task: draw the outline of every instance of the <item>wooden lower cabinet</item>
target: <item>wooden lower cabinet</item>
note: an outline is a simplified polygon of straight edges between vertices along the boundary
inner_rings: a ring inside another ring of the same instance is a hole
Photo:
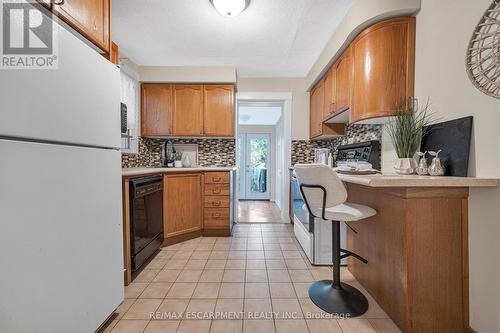
[[[375,188],[352,184],[347,184],[349,201],[374,208],[378,213],[373,217],[349,224],[357,233],[347,230],[347,248],[368,260],[367,264],[349,257],[348,269],[402,331],[408,333],[469,332],[468,273],[468,188]]]
[[[205,172],[204,179],[204,217],[203,226],[204,234],[209,235],[215,235],[226,236],[231,234],[234,217],[234,172]]]
[[[216,208],[204,207],[204,228],[227,228],[228,222],[230,215],[230,207],[224,208]]]
[[[164,198],[164,237],[168,242],[168,238],[191,232],[197,231],[202,229],[202,211],[203,207],[202,194],[202,173],[183,173],[179,174],[164,175],[164,190],[163,194]]]
[[[234,217],[234,172],[201,172],[164,174],[164,236],[167,246],[190,238],[197,237],[203,234],[209,236],[227,236],[231,234]]]
[[[225,196],[229,196],[230,194],[230,185],[229,183],[225,184],[211,184],[205,183],[205,187],[204,192],[205,195]]]

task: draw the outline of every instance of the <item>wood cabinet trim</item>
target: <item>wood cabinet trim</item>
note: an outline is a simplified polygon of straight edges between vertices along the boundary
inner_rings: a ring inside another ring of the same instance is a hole
[[[111,46],[110,59],[109,59],[113,64],[118,65],[119,63],[119,47],[115,42],[111,42]]]
[[[129,179],[122,180],[122,194],[123,216],[123,238],[124,272],[124,282],[125,286],[129,285],[132,280],[132,274],[131,253],[130,216],[130,212]]]

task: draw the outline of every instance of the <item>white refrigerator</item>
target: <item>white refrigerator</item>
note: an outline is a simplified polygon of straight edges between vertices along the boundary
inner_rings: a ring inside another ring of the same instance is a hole
[[[57,70],[0,70],[0,332],[19,333],[93,333],[114,311],[123,299],[123,264],[120,144],[120,70],[62,27],[57,26],[59,64]]]

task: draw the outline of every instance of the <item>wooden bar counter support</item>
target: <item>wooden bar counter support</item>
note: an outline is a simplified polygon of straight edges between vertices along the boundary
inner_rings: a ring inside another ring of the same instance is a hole
[[[348,231],[348,249],[368,259],[367,266],[350,258],[348,265],[349,270],[362,285],[375,299],[404,333],[436,333],[469,332],[468,275],[468,197],[468,187],[373,187],[347,183],[349,201],[366,205],[377,210],[377,215],[365,221],[349,223],[357,232]]]

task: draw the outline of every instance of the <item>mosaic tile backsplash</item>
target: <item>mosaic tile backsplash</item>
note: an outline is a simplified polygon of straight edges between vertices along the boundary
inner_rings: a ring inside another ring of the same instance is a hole
[[[330,148],[335,155],[337,147],[341,145],[373,140],[381,140],[382,132],[382,125],[351,125],[346,127],[346,136],[325,140],[292,140],[292,165],[299,163],[312,163],[314,156],[314,149],[319,148]],[[236,145],[235,139],[174,139],[175,144],[198,144],[198,162],[199,166],[212,166],[223,167],[235,165]],[[164,139],[139,138],[139,154],[122,154],[122,167],[152,167],[161,165],[161,155]]]
[[[325,140],[292,140],[292,165],[299,163],[313,163],[314,157],[314,149],[321,148],[329,148],[335,156],[335,154],[338,146],[348,144],[374,140],[381,140],[382,134],[382,125],[358,125],[348,125],[346,128],[346,136]]]
[[[210,167],[226,167],[235,165],[235,139],[175,139],[174,144],[198,144],[198,165]],[[152,167],[161,165],[162,146],[165,139],[139,138],[139,154],[122,154],[122,167]]]

